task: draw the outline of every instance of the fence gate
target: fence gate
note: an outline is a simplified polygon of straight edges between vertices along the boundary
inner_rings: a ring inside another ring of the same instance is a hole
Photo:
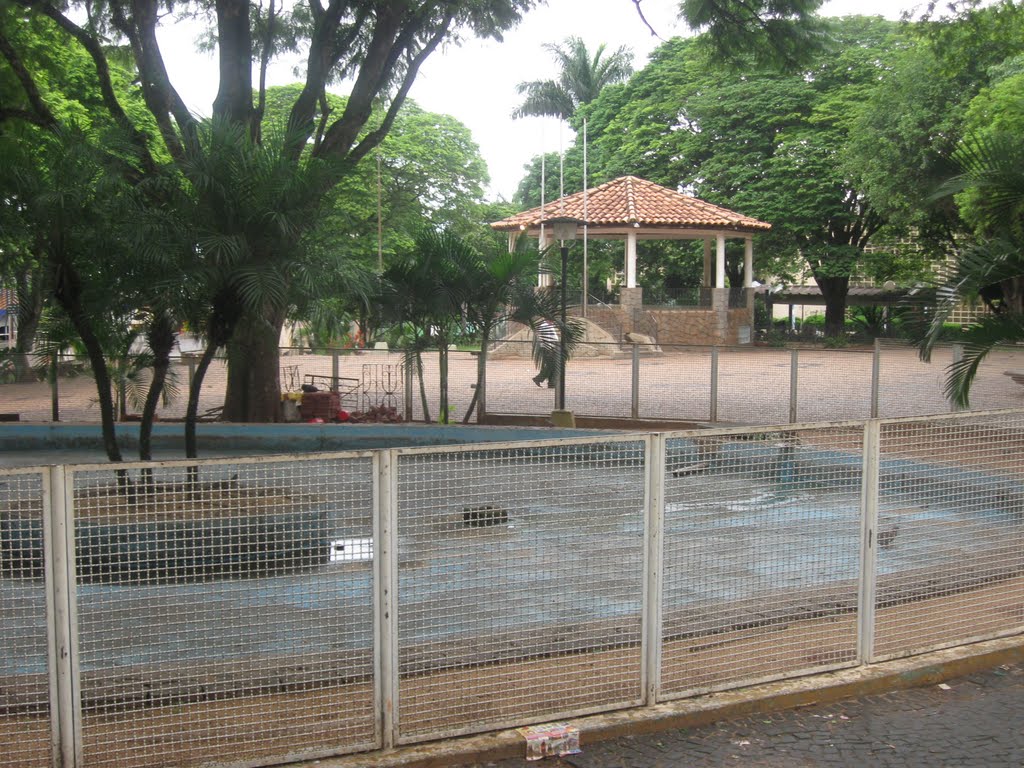
[[[646,440],[634,437],[593,442],[534,443],[451,449],[396,449],[393,476],[395,565],[398,584],[391,636],[399,639],[392,651],[398,742],[406,743],[638,705],[644,700],[643,659],[644,644]]]
[[[0,650],[0,764],[7,768],[35,768],[52,764],[58,751],[56,723],[57,717],[56,690],[50,683],[53,634],[47,630],[52,624],[54,605],[48,588],[52,585],[51,561],[44,557],[44,539],[50,536],[49,469],[9,469],[0,472]]]
[[[862,531],[860,511],[864,424],[837,424],[822,428],[704,431],[666,436],[663,538],[659,700],[664,700],[858,664],[858,587]]]
[[[78,766],[210,765],[257,766],[372,749],[381,746],[380,700],[375,649],[377,589],[373,561],[376,460],[371,454],[330,455],[205,461],[199,466],[178,462],[67,467],[66,540],[57,550],[67,552],[69,624],[73,629],[69,696],[73,713],[72,742]],[[28,650],[42,642],[42,616],[14,628],[26,651],[13,659],[6,647],[2,663],[17,665],[23,680],[46,679],[39,654],[33,662]],[[40,755],[49,740],[44,711],[31,697],[40,684],[21,686],[29,724],[37,721],[44,737],[39,746],[18,737],[27,755]],[[44,603],[24,581],[4,578],[4,596],[11,594],[28,617],[28,606]],[[27,541],[34,559],[41,550],[35,534],[7,533],[8,538]],[[26,757],[25,766],[46,764]],[[9,751],[0,762],[8,768]]]

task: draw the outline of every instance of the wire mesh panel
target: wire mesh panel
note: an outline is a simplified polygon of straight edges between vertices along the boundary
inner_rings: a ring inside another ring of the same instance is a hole
[[[4,768],[35,768],[51,764],[52,759],[47,626],[46,585],[44,577],[43,533],[45,472],[40,470],[7,470],[0,473],[0,765]]]
[[[882,423],[876,591],[875,658],[905,655],[1024,630],[1024,411],[988,415],[950,416],[928,420]]]
[[[718,419],[722,421],[759,424],[781,424],[789,421],[791,354],[788,350],[745,348],[721,348],[719,356],[718,391]]]
[[[580,345],[569,360],[566,369],[566,408],[582,415],[610,418],[627,418],[631,415],[632,397],[632,351],[630,345],[603,343],[590,343]]]
[[[505,340],[497,344],[489,351],[486,363],[486,386],[487,412],[498,414],[549,415],[555,403],[554,386],[548,387],[546,381],[538,384],[533,380],[540,372],[532,357],[533,344],[529,341],[511,341]]]
[[[399,451],[397,474],[398,602],[397,614],[398,740],[403,742],[480,731],[638,704],[642,698],[642,638],[645,473],[644,442],[636,439],[496,446],[481,450]]]
[[[1017,346],[1002,346],[994,349],[981,363],[970,394],[971,410],[981,410],[1024,407],[1024,386],[1019,382],[1024,381],[1020,376],[1024,371],[1024,348]]]
[[[371,748],[379,744],[375,703],[373,547],[373,460],[366,455],[333,455],[203,462],[195,471],[182,462],[112,469],[108,466],[74,468],[75,555],[82,742],[85,766],[129,766],[218,764],[255,765]]]
[[[664,345],[660,348],[663,353],[643,356],[641,360],[639,405],[640,417],[648,419],[672,419],[706,421],[710,420],[711,366],[712,353],[710,347],[693,347]]]
[[[445,420],[440,411],[441,374],[440,369],[440,355],[436,350],[421,353],[421,368],[413,361],[412,386],[413,419],[419,421],[433,421]],[[448,356],[447,380],[448,408],[447,422],[462,421],[476,392],[477,358],[473,353],[450,350]],[[488,410],[490,410],[490,383],[488,379]],[[527,378],[522,388],[534,386]]]
[[[944,392],[946,367],[952,362],[952,351],[950,347],[939,347],[933,351],[930,364],[922,361],[916,348],[894,342],[887,342],[881,349],[879,384],[879,417],[913,416],[948,413],[951,409]]]
[[[824,428],[693,433],[669,436],[666,445],[665,509],[663,531],[661,698],[665,699],[856,664],[863,426],[835,425]]]
[[[871,351],[800,349],[798,353],[797,398],[797,421],[804,422],[844,419],[863,419],[871,416],[871,385],[873,358]]]

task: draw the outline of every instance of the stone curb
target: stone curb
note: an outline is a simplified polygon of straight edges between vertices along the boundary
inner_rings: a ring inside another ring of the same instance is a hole
[[[1024,636],[1017,635],[849,669],[702,695],[672,702],[571,719],[570,723],[579,729],[582,745],[627,735],[701,726],[720,720],[832,702],[868,695],[929,685],[1007,664],[1024,662]],[[297,768],[447,768],[467,763],[484,762],[525,756],[524,738],[513,729],[480,735],[456,738],[382,751],[296,763]]]

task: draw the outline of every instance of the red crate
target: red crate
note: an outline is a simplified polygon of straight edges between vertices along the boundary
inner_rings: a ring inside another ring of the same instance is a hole
[[[340,401],[339,394],[334,392],[312,392],[303,394],[300,408],[302,419],[307,420],[320,418],[326,421],[335,419],[340,408]]]

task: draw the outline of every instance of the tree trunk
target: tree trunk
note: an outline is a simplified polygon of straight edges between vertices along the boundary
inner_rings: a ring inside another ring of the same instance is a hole
[[[198,405],[202,384],[209,366],[219,346],[214,342],[209,342],[198,363],[189,388],[189,396],[186,413],[185,424],[185,450],[186,458],[197,458],[196,428],[198,413]]]
[[[143,461],[152,460],[152,433],[158,404],[163,391],[170,364],[170,353],[174,345],[175,335],[173,326],[166,316],[160,315],[152,320],[147,336],[148,344],[154,355],[153,375],[141,416],[139,439],[139,458]]]
[[[416,367],[419,384],[420,395],[425,424],[431,422],[428,399],[426,394],[421,350],[417,349],[415,352],[415,357]]]
[[[224,406],[223,417],[226,421],[245,422],[277,422],[281,420],[279,357],[279,340],[284,321],[283,312],[269,322],[248,316],[242,319],[236,327],[228,346],[228,382]]]
[[[849,277],[814,277],[821,290],[826,309],[825,320],[825,336],[832,338],[843,336],[845,325],[846,306],[849,283]]]
[[[55,297],[67,314],[86,349],[96,384],[101,417],[101,425],[104,448],[110,461],[119,463],[122,459],[116,437],[111,381],[104,354],[99,341],[93,331],[89,316],[82,307],[77,276],[69,266],[64,267],[65,276],[63,282],[55,291]]]
[[[13,357],[17,382],[34,381],[36,377],[32,367],[29,355],[33,347],[38,325],[42,315],[43,301],[42,278],[37,275],[31,281],[27,270],[16,276],[18,302],[16,338]]]
[[[477,359],[477,370],[476,383],[471,401],[462,422],[464,424],[468,424],[475,409],[479,406],[480,394],[485,386],[487,351],[489,343],[490,327],[484,327],[481,331],[481,345],[480,352]],[[481,421],[478,415],[478,423]]]
[[[439,355],[439,423],[447,424],[451,422],[451,415],[449,411],[448,394],[448,344],[446,338],[440,338]]]
[[[1024,313],[1024,278],[1018,277],[1013,277],[1002,281],[1001,286],[1003,296],[1004,310],[1018,316]]]

